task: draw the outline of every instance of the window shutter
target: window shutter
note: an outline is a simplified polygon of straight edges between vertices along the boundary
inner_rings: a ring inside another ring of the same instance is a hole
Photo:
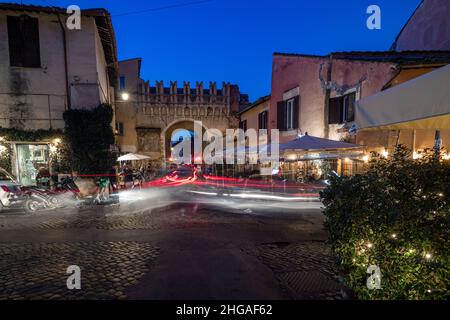
[[[330,98],[329,101],[329,109],[328,120],[328,124],[336,124],[340,123],[341,119],[342,108],[342,104],[343,100],[341,96],[336,98]]]
[[[346,121],[350,122],[354,121],[355,105],[356,97],[356,93],[352,93],[348,95],[347,99],[348,99],[346,111]]]
[[[268,129],[268,111],[264,111],[263,114],[263,129]]]
[[[299,120],[300,102],[300,96],[296,96],[294,99],[293,106],[293,129],[298,129],[299,127]]]
[[[19,17],[7,16],[8,41],[9,46],[10,66],[22,66],[22,55],[23,51],[22,46],[22,36],[20,31],[19,22]]]
[[[40,67],[40,56],[39,33],[39,28],[38,19],[24,15],[20,16],[7,16],[8,39],[10,60],[10,66],[27,67]]]
[[[277,128],[281,131],[285,131],[286,122],[285,115],[285,102],[283,101],[279,101],[277,104]]]
[[[258,129],[262,129],[262,113],[259,113],[258,116]]]
[[[24,57],[24,65],[28,67],[41,67],[40,54],[39,33],[39,29],[38,18],[24,17],[23,24],[22,22],[23,27],[24,37],[24,50],[25,48]]]

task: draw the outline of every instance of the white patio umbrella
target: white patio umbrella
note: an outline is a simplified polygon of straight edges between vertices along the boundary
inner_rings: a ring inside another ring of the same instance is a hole
[[[132,153],[127,153],[129,154],[126,154],[117,158],[117,161],[121,162],[122,161],[130,161],[141,160],[150,159],[150,157],[149,156]]]

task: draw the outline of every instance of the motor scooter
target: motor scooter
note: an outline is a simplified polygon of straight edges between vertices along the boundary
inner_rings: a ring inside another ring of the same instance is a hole
[[[39,210],[50,209],[62,208],[64,206],[58,200],[56,192],[35,186],[31,186],[23,187],[22,185],[21,189],[27,197],[27,199],[25,202],[25,210],[28,212],[35,212]]]

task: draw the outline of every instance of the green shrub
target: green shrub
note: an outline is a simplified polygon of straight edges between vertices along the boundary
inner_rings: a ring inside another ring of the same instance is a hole
[[[12,171],[12,159],[13,153],[12,142],[23,142],[27,141],[32,142],[47,142],[51,143],[56,138],[60,140],[60,142],[57,147],[57,152],[50,154],[52,168],[54,172],[70,172],[69,161],[67,150],[67,146],[65,142],[64,134],[62,130],[46,130],[42,129],[29,131],[12,128],[0,128],[0,167],[11,173]]]
[[[63,117],[65,121],[65,132],[67,141],[70,148],[70,156],[73,170],[85,174],[92,174],[103,173],[110,169],[114,162],[113,154],[110,150],[110,145],[114,144],[114,135],[111,125],[113,117],[113,110],[108,104],[103,104],[91,110],[79,109],[74,109],[64,112]]]
[[[340,269],[344,275],[346,283],[359,299],[443,299],[448,298],[450,267],[448,254],[449,250],[450,176],[450,161],[440,161],[430,154],[414,161],[406,149],[400,146],[390,158],[384,159],[375,155],[365,173],[350,177],[335,177],[330,179],[331,185],[320,194],[325,207],[326,227]],[[371,265],[379,266],[381,273],[381,289],[367,289],[366,282],[368,277],[367,268]]]

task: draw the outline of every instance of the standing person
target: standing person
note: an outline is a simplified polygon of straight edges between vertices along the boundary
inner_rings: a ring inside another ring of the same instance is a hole
[[[110,190],[111,188],[110,192],[111,194],[115,194],[118,192],[117,175],[117,166],[115,165],[111,167],[110,171],[109,169],[109,174]]]
[[[125,186],[126,189],[129,189],[133,187],[133,171],[127,166],[125,166],[124,170],[123,170]]]
[[[97,203],[101,203],[103,201],[107,200],[109,197],[109,180],[105,177],[100,177],[97,182],[98,184],[98,188],[99,190],[96,197]]]

